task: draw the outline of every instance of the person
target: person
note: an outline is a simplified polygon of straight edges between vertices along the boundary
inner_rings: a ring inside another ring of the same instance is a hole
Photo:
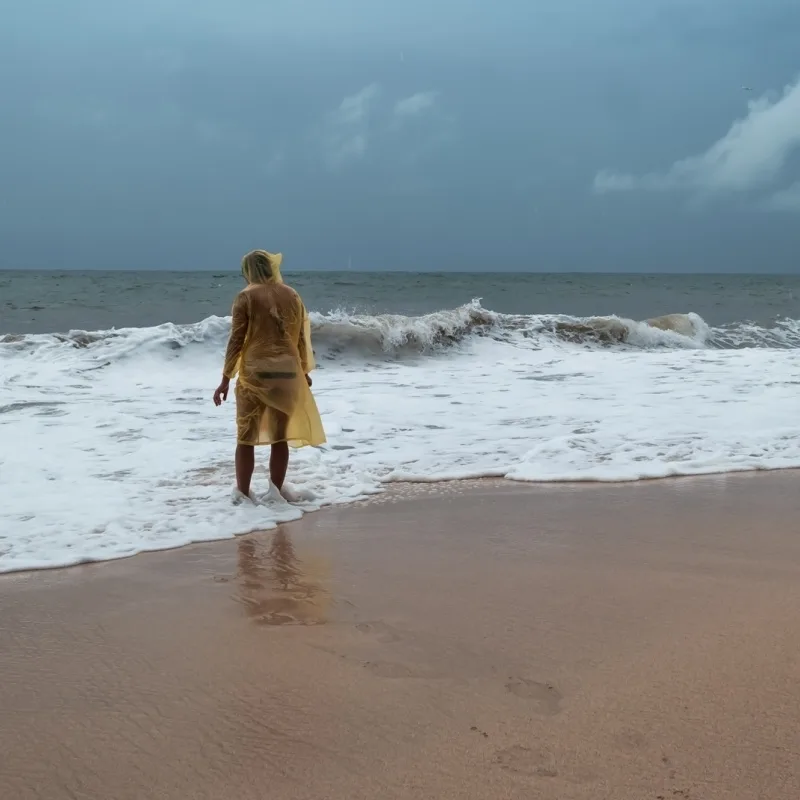
[[[308,314],[299,294],[282,280],[280,269],[282,255],[258,250],[246,254],[242,261],[242,273],[248,285],[235,298],[232,311],[232,322],[221,382],[214,393],[213,402],[218,407],[227,399],[231,380],[238,375],[235,391],[236,403],[237,444],[235,454],[236,484],[232,500],[238,504],[247,499],[255,503],[275,498],[279,492],[288,500],[303,499],[292,495],[284,484],[289,460],[289,447],[318,446],[326,441],[321,419],[311,390],[312,381],[309,374],[315,367]],[[270,484],[266,495],[259,498],[250,492],[255,463],[255,446],[271,445],[269,465]]]

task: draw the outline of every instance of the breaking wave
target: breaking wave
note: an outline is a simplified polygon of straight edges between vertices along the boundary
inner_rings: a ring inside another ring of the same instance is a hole
[[[640,321],[614,316],[579,318],[561,315],[506,315],[483,308],[477,299],[463,306],[420,316],[351,314],[344,311],[311,314],[315,350],[320,361],[366,358],[394,359],[439,354],[463,346],[477,336],[528,348],[563,347],[641,349],[737,349],[753,348],[800,349],[800,320],[786,319],[776,320],[768,327],[745,321],[711,329],[697,313],[677,313]],[[16,355],[56,359],[81,349],[97,361],[112,361],[144,353],[180,351],[199,347],[224,348],[230,328],[230,318],[212,316],[197,323],[182,325],[167,323],[153,327],[60,333],[0,336],[0,356],[9,357]]]

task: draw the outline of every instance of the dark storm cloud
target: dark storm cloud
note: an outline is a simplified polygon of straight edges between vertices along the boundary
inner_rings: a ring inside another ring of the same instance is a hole
[[[367,0],[289,2],[153,0],[132,4],[20,0],[0,34],[0,90],[4,99],[0,161],[0,267],[235,267],[240,252],[258,245],[285,251],[288,267],[340,268],[349,261],[362,268],[523,269],[795,269],[798,192],[791,110],[781,92],[796,76],[800,16],[793,3],[708,0],[685,2],[514,0],[489,5],[479,0],[377,3]],[[748,191],[716,191],[714,202],[693,202],[700,175],[717,180],[747,165]],[[745,150],[729,150],[735,119],[751,131]],[[754,111],[746,104],[773,91]]]

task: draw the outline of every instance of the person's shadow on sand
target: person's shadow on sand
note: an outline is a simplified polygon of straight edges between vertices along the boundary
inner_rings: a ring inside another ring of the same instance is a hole
[[[238,557],[237,581],[240,587],[240,593],[236,598],[245,608],[247,615],[259,624],[274,625],[314,625],[326,623],[331,598],[321,582],[323,570],[318,569],[312,571],[297,555],[291,538],[285,530],[279,528],[265,543],[263,535],[252,535],[240,538],[237,543]]]

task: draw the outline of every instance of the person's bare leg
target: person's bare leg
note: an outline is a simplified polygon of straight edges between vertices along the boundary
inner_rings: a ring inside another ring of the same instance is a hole
[[[288,418],[284,415],[278,415],[276,411],[277,421],[275,433],[278,440],[271,447],[270,459],[269,466],[271,482],[280,490],[282,489],[285,479],[288,467],[289,457],[289,446],[287,441],[279,441],[286,436],[286,431],[288,423]]]
[[[274,443],[271,447],[269,467],[270,473],[270,478],[273,484],[280,490],[282,489],[285,479],[288,467],[289,459],[289,445],[286,441]]]
[[[235,456],[235,460],[237,487],[240,492],[248,498],[250,495],[250,489],[255,463],[254,453],[255,449],[252,445],[237,444]]]

